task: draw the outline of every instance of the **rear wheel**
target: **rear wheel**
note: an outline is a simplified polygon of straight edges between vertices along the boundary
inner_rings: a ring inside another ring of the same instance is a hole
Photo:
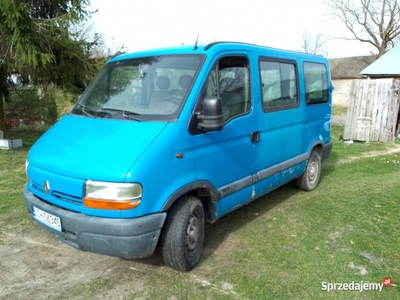
[[[299,189],[307,191],[311,191],[315,189],[317,186],[319,182],[321,171],[321,158],[320,154],[317,150],[313,150],[310,155],[310,156],[308,160],[306,169],[303,175],[296,179],[296,185]]]
[[[204,209],[202,203],[198,198],[191,196],[186,196],[173,206],[169,212],[164,233],[164,238],[162,246],[162,250],[164,261],[166,264],[174,269],[182,271],[189,271],[196,265],[200,258],[202,251],[204,239],[205,223]]]

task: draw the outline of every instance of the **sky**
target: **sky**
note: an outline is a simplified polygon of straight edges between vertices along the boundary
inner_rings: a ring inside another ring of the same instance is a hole
[[[337,39],[339,37],[352,37],[345,25],[338,20],[331,17],[323,0],[194,0],[91,0],[91,10],[98,12],[92,16],[93,29],[102,34],[107,47],[113,51],[123,44],[128,52],[168,46],[175,46],[183,44],[194,45],[198,36],[199,44],[205,44],[216,41],[234,41],[245,42],[272,47],[291,50],[301,50],[301,46],[303,33],[307,31],[312,37],[321,34],[328,40],[324,45],[325,55],[329,58],[368,55],[372,52],[377,52],[369,44],[356,41]]]

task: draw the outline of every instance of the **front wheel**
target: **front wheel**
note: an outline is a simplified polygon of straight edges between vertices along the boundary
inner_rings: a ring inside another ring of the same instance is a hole
[[[317,186],[319,182],[321,171],[321,158],[320,154],[317,150],[313,150],[310,155],[309,159],[308,160],[306,169],[303,175],[296,179],[296,186],[300,189],[306,191],[310,191],[314,190]]]
[[[198,198],[191,196],[185,196],[171,208],[167,219],[162,247],[163,258],[166,264],[174,269],[182,271],[189,271],[196,265],[200,258],[202,251],[204,239],[205,223],[204,209],[202,203]]]

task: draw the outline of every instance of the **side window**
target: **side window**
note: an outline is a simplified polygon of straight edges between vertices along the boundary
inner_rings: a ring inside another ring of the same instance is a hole
[[[316,63],[312,63],[306,62],[304,65],[304,73],[306,96],[306,104],[314,104],[328,102],[328,87],[327,72],[325,64]]]
[[[217,96],[221,98],[223,109],[223,116],[225,122],[239,115],[245,114],[250,111],[251,105],[250,80],[249,64],[246,57],[238,57],[224,57],[219,60],[210,73],[203,91],[204,97],[213,97]]]
[[[296,66],[294,63],[273,61],[262,61],[260,63],[260,75],[262,91],[262,105],[264,111],[273,111],[297,107],[298,103],[297,88],[297,83]]]

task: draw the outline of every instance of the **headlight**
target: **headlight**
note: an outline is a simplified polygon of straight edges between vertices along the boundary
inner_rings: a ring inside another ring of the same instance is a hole
[[[102,182],[87,180],[85,183],[85,188],[84,203],[85,207],[112,210],[125,210],[134,208],[140,204],[142,193],[142,186],[137,183],[120,183]]]

